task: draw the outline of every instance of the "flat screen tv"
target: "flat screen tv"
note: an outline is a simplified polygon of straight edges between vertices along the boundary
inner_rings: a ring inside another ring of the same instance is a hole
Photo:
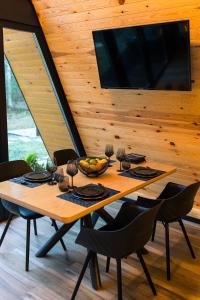
[[[186,91],[191,90],[191,78],[189,20],[170,22],[165,23],[130,27],[122,28],[93,31],[93,36],[99,73],[100,80],[102,88],[123,89],[140,89],[163,90],[179,90]]]

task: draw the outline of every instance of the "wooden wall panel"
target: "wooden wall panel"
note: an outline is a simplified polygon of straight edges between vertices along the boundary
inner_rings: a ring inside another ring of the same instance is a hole
[[[32,0],[38,14],[63,85],[76,121],[82,139],[88,153],[92,154],[103,153],[105,144],[113,142],[116,148],[121,145],[125,146],[130,151],[146,154],[148,159],[175,165],[179,171],[169,179],[185,184],[200,180],[200,81],[199,77],[200,65],[200,5],[199,0],[176,0],[172,1],[156,0],[86,0]],[[189,19],[191,27],[192,78],[193,82],[192,92],[127,90],[103,90],[100,86],[92,36],[92,30],[171,21]],[[163,186],[165,182],[163,180],[160,184],[154,185],[147,191],[154,196]],[[200,204],[200,193],[196,199],[196,209]],[[200,214],[197,208],[192,214]]]
[[[59,107],[52,87],[37,47],[36,46],[32,33],[8,29],[4,29],[4,43],[5,53],[12,68],[24,96],[40,132],[46,146],[51,155],[56,150],[66,148],[73,148],[70,136],[69,134]]]

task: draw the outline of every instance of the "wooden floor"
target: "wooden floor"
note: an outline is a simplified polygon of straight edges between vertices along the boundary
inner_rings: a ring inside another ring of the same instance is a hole
[[[46,258],[36,258],[34,254],[43,245],[45,241],[53,232],[49,219],[45,218],[38,220],[38,237],[35,237],[32,230],[30,269],[28,273],[24,271],[25,247],[25,221],[20,218],[16,218],[12,223],[0,251],[0,300],[65,300],[70,299],[73,290],[86,253],[84,248],[75,245],[74,241],[79,230],[79,223],[76,224],[65,238],[68,250],[65,254],[60,245],[57,245]],[[195,250],[197,257],[196,261],[192,259],[186,245],[178,225],[174,224],[170,226],[170,235],[172,259],[171,260],[172,278],[171,282],[167,282],[165,275],[164,240],[164,232],[161,223],[158,227],[155,243],[149,242],[147,247],[150,252],[145,258],[158,292],[158,297],[153,297],[137,259],[135,255],[131,255],[128,259],[123,261],[123,285],[124,299],[151,300],[149,299],[164,300],[175,300],[180,299],[195,300],[200,299],[200,225],[185,222],[187,230]],[[103,287],[99,292],[95,291],[91,288],[89,272],[87,271],[76,299],[85,300],[93,299],[98,300],[104,299],[109,300],[117,299],[116,288],[116,281],[115,262],[112,261],[109,275],[105,273],[105,258],[99,256],[99,262]],[[114,215],[119,208],[120,204],[116,203],[109,206],[108,210]],[[5,224],[0,224],[0,234],[2,231]]]

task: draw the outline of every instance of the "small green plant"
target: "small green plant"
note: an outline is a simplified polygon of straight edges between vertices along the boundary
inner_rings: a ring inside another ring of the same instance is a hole
[[[25,160],[30,167],[31,167],[33,171],[37,172],[42,171],[46,168],[45,167],[43,163],[42,164],[38,162],[38,157],[37,153],[33,152],[35,153],[32,153],[28,154],[25,158]]]

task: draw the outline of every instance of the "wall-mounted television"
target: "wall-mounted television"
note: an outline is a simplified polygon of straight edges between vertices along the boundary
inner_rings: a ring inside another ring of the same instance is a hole
[[[101,86],[102,88],[121,89],[136,89],[159,90],[172,90],[187,91],[191,90],[190,35],[189,20],[182,20],[180,21],[122,28],[93,31],[93,36]]]

